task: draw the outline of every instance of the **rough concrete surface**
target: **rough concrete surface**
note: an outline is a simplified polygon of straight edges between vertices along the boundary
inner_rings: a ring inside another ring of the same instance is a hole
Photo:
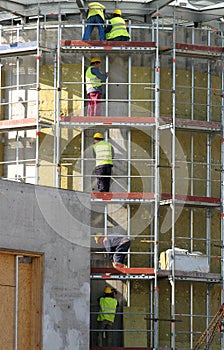
[[[43,313],[42,317],[43,323],[43,350],[88,350],[89,342],[89,266],[90,261],[89,252],[90,228],[89,222],[90,214],[88,209],[89,195],[70,191],[0,180],[0,245],[1,249],[5,249],[21,251],[38,252],[44,254],[44,277],[43,300]]]

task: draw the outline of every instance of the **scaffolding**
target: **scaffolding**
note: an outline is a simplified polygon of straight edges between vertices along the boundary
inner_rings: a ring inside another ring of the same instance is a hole
[[[92,212],[92,239],[99,228],[106,234],[115,234],[119,228],[131,238],[132,244],[128,256],[128,269],[112,270],[107,254],[97,249],[93,242],[91,249],[91,282],[95,297],[105,284],[117,287],[123,302],[114,331],[118,335],[114,348],[136,346],[136,342],[144,349],[165,347],[192,349],[200,335],[223,300],[223,154],[224,72],[223,67],[224,41],[223,32],[219,33],[211,27],[196,28],[184,26],[173,12],[172,24],[163,23],[158,12],[151,20],[150,24],[128,22],[132,38],[130,42],[80,41],[85,24],[66,23],[59,13],[56,23],[43,23],[38,15],[35,23],[0,27],[1,88],[0,92],[1,176],[6,179],[89,192]],[[86,117],[85,70],[91,56],[99,53],[104,60],[106,71],[118,72],[104,85],[105,95],[101,101],[104,111],[102,116]],[[95,167],[91,151],[93,130],[100,130],[113,144],[116,150],[111,193],[96,193],[95,176],[91,170]],[[186,250],[184,257],[198,259],[206,258],[208,270],[177,269],[178,261],[177,247]],[[96,346],[95,336],[98,331],[95,320],[97,311],[96,299],[92,299],[91,349]],[[161,253],[171,249],[169,268],[161,269]],[[142,303],[138,297],[138,289],[145,290]],[[222,333],[215,345],[218,350],[223,342]],[[139,321],[140,327],[136,327],[135,319]]]

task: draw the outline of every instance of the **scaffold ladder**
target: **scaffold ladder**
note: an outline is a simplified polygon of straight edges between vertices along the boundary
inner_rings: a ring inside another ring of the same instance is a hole
[[[212,319],[209,324],[205,331],[204,331],[196,344],[193,349],[195,350],[202,349],[210,349],[210,345],[212,344],[214,337],[217,332],[223,332],[223,327],[224,307],[224,303],[223,303],[218,311]]]

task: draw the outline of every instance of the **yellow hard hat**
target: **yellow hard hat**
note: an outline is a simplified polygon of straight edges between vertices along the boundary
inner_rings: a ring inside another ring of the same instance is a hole
[[[122,14],[121,10],[117,9],[115,9],[113,13],[113,14],[117,14],[117,15],[121,16]]]
[[[104,236],[103,235],[103,233],[99,232],[95,235],[95,237],[94,238],[97,245],[99,242],[100,237]]]
[[[93,136],[94,139],[104,139],[104,137],[100,132],[96,132]]]
[[[94,57],[92,58],[91,59],[91,63],[101,62],[100,57]]]
[[[110,287],[106,286],[104,289],[104,293],[108,294],[112,293],[112,291]]]

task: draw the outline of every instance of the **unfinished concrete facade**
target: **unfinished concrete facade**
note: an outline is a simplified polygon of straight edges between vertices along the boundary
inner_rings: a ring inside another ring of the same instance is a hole
[[[62,305],[61,322],[65,322],[61,332],[54,334],[56,326],[50,318],[49,323],[52,334],[48,335],[47,323],[43,323],[43,349],[52,349],[84,349],[96,347],[97,324],[96,317],[98,310],[97,297],[101,295],[105,285],[116,287],[120,304],[114,327],[114,347],[192,349],[223,301],[223,259],[222,193],[221,189],[223,162],[222,140],[223,136],[223,23],[218,21],[208,22],[208,15],[188,20],[186,15],[187,9],[180,6],[163,7],[168,1],[152,1],[150,8],[144,3],[134,2],[130,5],[109,1],[104,2],[110,14],[117,5],[129,21],[131,43],[117,43],[99,42],[95,30],[89,42],[81,42],[84,25],[80,18],[84,11],[85,3],[72,15],[54,7],[55,13],[44,11],[34,18],[16,16],[10,19],[11,23],[2,20],[0,56],[1,60],[1,175],[5,179],[60,188],[72,219],[57,207],[50,207],[42,200],[41,211],[48,223],[48,212],[50,216],[50,235],[60,255],[53,268],[50,262],[56,256],[45,234],[46,254],[41,237],[36,237],[32,244],[27,243],[28,232],[22,229],[15,241],[13,231],[7,229],[8,217],[4,215],[5,226],[0,244],[2,248],[41,256],[45,251],[45,267],[48,273],[44,275],[44,288],[48,288],[52,268],[59,269],[54,279],[62,278],[62,285],[68,285]],[[111,194],[97,193],[92,150],[92,137],[95,131],[101,131],[115,148],[115,154]],[[101,116],[87,118],[84,73],[94,55],[101,55],[101,70],[110,71],[109,81],[105,84]],[[109,235],[127,233],[131,238],[131,249],[128,255],[128,270],[121,274],[113,271],[107,254],[96,246],[93,237],[100,230]],[[36,188],[53,197],[60,203],[57,189],[27,186],[10,182],[8,188],[27,188],[26,192],[37,192]],[[178,247],[188,258],[204,262],[202,267],[193,268],[191,260],[178,269]],[[80,305],[78,312],[65,310],[66,298]],[[214,338],[213,349],[219,349],[223,342],[221,333]],[[21,219],[25,226],[33,215],[24,210]],[[61,227],[59,234],[51,231],[56,217]],[[46,292],[43,311],[52,308]],[[77,329],[82,329],[79,343],[75,343]],[[52,294],[58,295],[57,285],[51,284]],[[89,304],[91,317],[83,319]],[[86,249],[91,239],[91,258]],[[81,346],[87,328],[90,334]],[[71,263],[68,277],[63,271]],[[76,273],[84,278],[77,282]],[[73,277],[76,284],[73,292]],[[88,284],[92,289],[88,295]],[[18,227],[15,219],[13,226]],[[77,294],[80,287],[81,297]]]
[[[0,258],[1,284],[0,288],[1,300],[1,328],[0,345],[1,349],[68,349],[87,349],[89,345],[88,333],[89,329],[89,291],[90,287],[89,278],[90,256],[89,252],[90,234],[88,221],[90,221],[90,212],[82,207],[77,206],[77,198],[73,192],[0,180],[1,201]],[[87,194],[81,193],[80,198],[84,204],[90,201]],[[66,226],[64,220],[66,216]]]

